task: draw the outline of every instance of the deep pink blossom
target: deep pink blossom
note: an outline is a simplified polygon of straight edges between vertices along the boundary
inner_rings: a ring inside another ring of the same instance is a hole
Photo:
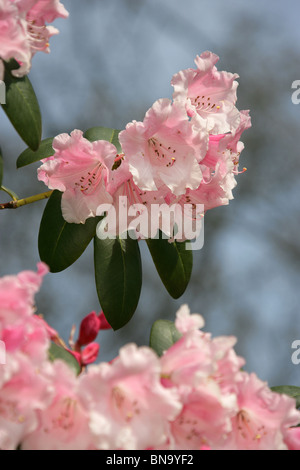
[[[25,271],[15,276],[5,276],[0,279],[0,328],[3,328],[16,322],[25,317],[29,317],[33,314],[34,302],[34,296],[39,289],[44,275],[48,272],[47,266],[43,263],[38,263],[38,272]]]

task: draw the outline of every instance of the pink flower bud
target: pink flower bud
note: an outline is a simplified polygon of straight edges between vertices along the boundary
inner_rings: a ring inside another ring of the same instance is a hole
[[[90,343],[81,353],[81,362],[82,366],[85,366],[90,364],[96,361],[100,348],[99,344],[95,343]]]
[[[85,317],[81,323],[79,337],[77,343],[80,347],[88,344],[95,340],[98,334],[101,324],[100,320],[96,314],[95,312],[91,312],[90,314]]]
[[[110,328],[112,328],[110,324],[108,322],[103,312],[103,310],[99,315],[99,317],[98,317],[100,321],[100,330],[112,329]]]

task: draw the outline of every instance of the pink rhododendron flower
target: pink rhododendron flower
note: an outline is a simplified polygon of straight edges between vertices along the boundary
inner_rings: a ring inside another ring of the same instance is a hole
[[[235,450],[288,450],[285,440],[289,438],[288,431],[290,427],[299,424],[300,414],[295,407],[295,400],[287,396],[272,392],[268,387],[266,383],[262,382],[255,374],[249,374],[241,372],[235,381],[237,398],[239,410],[235,417],[232,420],[232,430],[227,437],[227,441],[221,448]]]
[[[68,13],[62,4],[57,0],[0,0],[0,59],[7,61],[14,59],[19,62],[20,68],[12,72],[16,77],[21,77],[29,73],[31,66],[31,60],[37,51],[49,52],[49,40],[51,36],[58,34],[58,30],[51,26],[46,26],[46,22],[51,24],[57,17],[66,18]],[[1,61],[0,74],[0,79],[3,79],[3,63]]]
[[[7,361],[9,367],[11,358],[15,358],[18,364],[18,369],[0,389],[0,449],[5,450],[15,450],[23,440],[27,434],[34,431],[38,425],[37,411],[46,409],[49,404],[53,390],[52,384],[45,375],[50,366],[48,362],[40,362],[40,369],[33,363],[31,359],[20,353],[15,353],[11,355],[8,354]]]
[[[171,424],[171,431],[174,442],[174,448],[180,450],[199,450],[204,446],[211,448],[216,448],[216,444],[220,441],[222,442],[224,435],[231,431],[231,418],[236,412],[236,398],[234,394],[224,395],[216,383],[209,379],[206,383],[194,388],[183,386],[179,386],[180,398],[184,405],[181,413]]]
[[[90,368],[88,373],[82,380],[82,393],[85,404],[89,408],[90,418],[90,427],[96,448],[104,450],[113,449],[136,450],[152,448],[164,444],[169,438],[169,420],[173,420],[179,412],[181,408],[176,391],[165,389],[160,382],[160,366],[158,357],[148,348],[138,348],[134,344],[129,344],[120,350],[120,356],[111,364],[102,364]]]
[[[110,362],[90,367],[78,376],[61,359],[51,363],[48,357],[51,336],[58,340],[58,334],[48,326],[44,320],[34,314],[34,296],[48,267],[41,263],[37,273],[29,271],[0,279],[0,339],[6,346],[6,365],[0,365],[0,450],[12,450],[19,447],[25,450],[155,450],[192,450],[255,449],[268,450],[299,449],[299,432],[300,412],[296,410],[294,398],[272,392],[256,375],[240,371],[245,362],[233,350],[236,340],[233,336],[212,338],[210,334],[200,331],[205,322],[199,314],[191,314],[186,304],[177,313],[176,326],[181,335],[178,341],[159,358],[150,348],[129,344],[122,348],[118,357]],[[103,315],[98,316],[93,312],[82,321],[80,332],[81,343],[71,352],[81,365],[86,365],[96,360],[100,345],[91,342],[81,351],[81,345],[91,340],[103,323]]]
[[[140,189],[135,183],[129,167],[129,159],[124,155],[120,161],[119,171],[122,176],[123,181],[113,195],[113,208],[101,222],[98,227],[97,232],[98,236],[120,236],[129,231],[134,232],[134,236],[138,239],[150,238],[156,235],[157,231],[162,228],[162,222],[161,217],[153,217],[154,206],[165,204],[165,197],[170,191],[167,186],[162,186],[159,190],[151,191],[145,191]],[[99,216],[104,214],[107,210],[105,206],[99,206],[96,213]]]
[[[48,351],[50,344],[48,332],[40,318],[34,316],[34,296],[39,289],[43,277],[49,269],[42,263],[38,263],[38,272],[25,271],[16,276],[6,276],[0,280],[0,340],[4,342],[6,350],[6,364],[0,367],[0,449],[14,449],[20,444],[26,433],[33,431],[37,425],[36,411],[46,408],[52,389],[51,385],[41,372],[47,370],[49,366],[48,357]]]
[[[285,438],[285,442],[287,445],[289,450],[300,450],[300,428],[298,427],[292,427],[294,428],[289,428],[286,432]]]
[[[56,361],[52,366],[52,370],[50,376],[53,389],[53,397],[46,410],[37,413],[38,421],[38,425],[34,431],[27,435],[22,443],[22,450],[88,450],[91,446],[91,437],[88,426],[88,414],[78,394],[78,390],[80,382],[66,364],[60,361]]]
[[[43,164],[38,170],[38,179],[42,181],[51,189],[56,189],[63,192],[62,199],[62,213],[65,220],[70,223],[85,223],[86,219],[95,216],[97,208],[100,204],[112,203],[112,197],[109,192],[114,192],[116,184],[120,184],[117,176],[119,169],[112,171],[117,151],[114,145],[106,141],[102,141],[90,142],[83,137],[82,131],[76,130],[70,134],[62,134],[56,137],[53,142],[53,147],[55,151],[54,156],[42,160]]]
[[[197,69],[189,69],[181,71],[174,76],[171,82],[174,88],[173,100],[177,101],[184,102],[189,116],[193,116],[196,113],[207,122],[207,128],[210,134],[220,134],[235,131],[239,124],[239,112],[235,106],[237,98],[236,93],[238,82],[235,80],[239,75],[226,72],[219,72],[215,65],[219,59],[217,55],[207,51],[198,56],[195,61]]]
[[[205,322],[202,316],[198,314],[191,314],[188,305],[184,304],[186,305],[181,306],[176,315],[176,318],[175,325],[178,331],[183,334],[188,332],[189,331],[201,329],[205,326]]]
[[[189,310],[187,306],[183,306],[177,313],[176,326],[183,335],[174,345],[165,352],[161,359],[162,372],[166,385],[170,385],[174,384],[179,385],[183,384],[194,387],[206,382],[210,378],[215,378],[217,383],[221,382],[220,369],[226,370],[227,379],[228,381],[228,371],[231,370],[231,381],[244,364],[244,361],[236,356],[232,348],[237,340],[233,337],[212,339],[210,334],[198,330],[196,325],[202,327],[204,322],[201,316],[196,314],[190,315]],[[228,354],[229,350],[232,350],[232,355]]]
[[[196,189],[202,180],[202,173],[198,163],[205,156],[208,146],[208,134],[196,115],[190,120],[186,114],[184,106],[180,103],[173,104],[169,99],[160,99],[148,111],[143,122],[133,122],[128,124],[125,130],[119,134],[120,143],[127,158],[134,182],[143,191],[155,191],[165,184],[173,194],[179,195],[184,193],[187,188]]]
[[[38,272],[36,273],[29,271],[22,272],[16,276],[6,276],[0,279],[0,328],[3,328],[14,323],[22,318],[31,316],[33,314],[34,300],[34,296],[39,289],[44,275],[48,272],[48,267],[43,263],[38,263]]]
[[[198,188],[194,190],[187,189],[184,195],[176,198],[174,195],[169,194],[166,199],[167,204],[178,204],[182,209],[182,211],[191,206],[194,210],[190,216],[199,219],[202,215],[196,211],[197,206],[204,205],[204,212],[217,206],[228,204],[233,197],[232,190],[237,185],[235,177],[238,173],[239,159],[241,153],[245,145],[239,140],[243,132],[247,129],[251,127],[251,120],[248,111],[241,111],[240,116],[240,123],[235,133],[222,134],[209,136],[209,147],[204,159],[199,164],[202,172],[203,178]],[[175,224],[178,220],[175,218]]]

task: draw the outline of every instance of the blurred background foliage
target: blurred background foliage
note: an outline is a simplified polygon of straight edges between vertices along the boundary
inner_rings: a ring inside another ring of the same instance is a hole
[[[300,337],[300,209],[300,157],[299,153],[300,107],[291,103],[291,83],[300,78],[300,30],[298,25],[299,1],[276,2],[272,0],[245,2],[238,0],[144,0],[63,0],[71,18],[55,22],[61,34],[51,40],[51,56],[39,53],[34,59],[30,76],[41,105],[45,138],[78,128],[84,130],[97,125],[122,129],[133,119],[142,120],[146,111],[156,99],[172,95],[171,78],[178,70],[194,66],[194,57],[207,49],[221,56],[218,69],[239,73],[238,109],[251,109],[253,127],[242,136],[245,145],[240,164],[249,170],[237,178],[238,184],[234,191],[235,199],[227,206],[211,210],[205,217],[205,244],[202,250],[194,253],[194,269],[191,282],[184,296],[177,301],[172,300],[164,289],[153,266],[146,244],[142,242],[144,283],[139,308],[128,326],[117,332],[102,332],[99,339],[101,345],[100,360],[111,360],[125,342],[148,344],[151,325],[158,318],[172,319],[181,303],[188,303],[192,311],[201,313],[206,321],[205,329],[215,335],[234,335],[239,339],[235,350],[247,360],[246,371],[254,371],[271,385],[288,384],[300,385],[300,367],[291,363],[291,343]],[[92,310],[100,311],[93,276],[93,258],[91,246],[79,261],[65,272],[47,276],[37,300],[38,311],[67,339],[70,328]],[[34,268],[38,260],[37,239],[39,225],[45,201],[13,211],[2,211],[0,215],[0,275]],[[5,162],[4,185],[12,188],[22,197],[45,191],[45,186],[36,179],[37,164],[15,171],[15,162],[24,145],[1,113],[0,140]],[[1,192],[0,202],[7,202],[7,195]]]

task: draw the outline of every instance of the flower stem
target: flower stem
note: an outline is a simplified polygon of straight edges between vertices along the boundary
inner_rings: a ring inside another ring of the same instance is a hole
[[[54,191],[49,191],[47,192],[32,196],[22,199],[17,199],[13,196],[12,196],[12,192],[7,193],[9,194],[13,197],[13,200],[7,203],[1,204],[0,205],[0,210],[3,209],[15,209],[19,207],[39,201],[45,199],[49,198],[53,192]],[[2,186],[1,189],[5,190]]]
[[[9,195],[10,195],[13,201],[17,201],[18,199],[18,197],[15,192],[10,189],[3,186],[2,187],[1,185],[0,190],[5,192]]]

